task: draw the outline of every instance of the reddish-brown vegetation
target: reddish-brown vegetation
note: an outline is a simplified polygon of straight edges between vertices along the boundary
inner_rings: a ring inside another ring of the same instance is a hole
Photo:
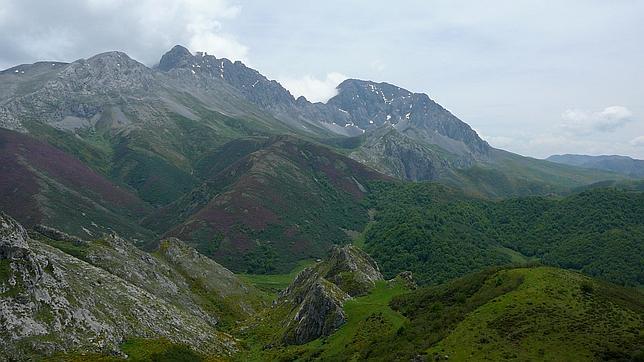
[[[137,212],[141,212],[147,209],[146,205],[134,194],[123,187],[119,187],[85,165],[76,158],[48,144],[37,140],[27,135],[0,128],[0,206],[22,222],[29,225],[39,222],[42,217],[40,201],[36,196],[41,192],[42,178],[48,178],[73,191],[92,196],[97,202]],[[50,209],[55,210],[55,205],[46,205]]]

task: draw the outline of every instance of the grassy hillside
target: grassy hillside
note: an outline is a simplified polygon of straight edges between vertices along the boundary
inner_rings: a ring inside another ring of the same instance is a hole
[[[561,194],[586,185],[599,182],[613,182],[617,180],[626,180],[627,176],[606,171],[585,169],[580,167],[558,164],[551,162],[522,156],[501,150],[493,149],[490,156],[490,160],[476,164],[470,167],[455,169],[441,177],[436,181],[461,189],[471,195],[498,199],[508,197],[515,197],[535,195]]]
[[[396,298],[392,303],[393,308],[411,320],[398,334],[397,338],[375,347],[376,355],[385,360],[393,360],[424,353],[430,358],[457,360],[579,360],[627,360],[641,355],[644,345],[640,336],[644,330],[644,305],[638,292],[597,281],[576,273],[555,268],[541,267],[517,269],[492,270],[475,274],[448,284],[419,290]]]
[[[375,218],[364,234],[364,248],[379,262],[384,273],[390,277],[404,270],[413,270],[420,283],[439,283],[488,266],[520,261],[527,258],[538,258],[547,264],[580,270],[585,273],[622,284],[641,286],[644,282],[644,251],[641,241],[644,228],[644,193],[614,189],[595,189],[561,198],[533,197],[493,201],[470,197],[459,191],[433,183],[401,184],[375,183],[370,185],[371,191],[366,205],[375,210]]]
[[[293,268],[299,260],[323,257],[331,245],[349,241],[346,230],[361,230],[368,220],[367,211],[359,202],[367,192],[366,186],[369,181],[387,178],[325,147],[289,137],[276,137],[263,141],[260,146],[257,140],[237,141],[220,149],[221,155],[209,155],[200,170],[208,178],[203,184],[181,199],[146,219],[145,226],[162,231],[169,225],[174,226],[165,234],[178,237],[189,242],[203,252],[235,271],[250,273],[283,273]]]
[[[89,238],[111,230],[136,238],[148,238],[153,233],[138,225],[137,221],[150,211],[150,206],[142,200],[128,187],[111,181],[82,162],[59,149],[30,137],[16,132],[0,129],[0,209],[4,210],[26,225],[31,226],[40,223],[52,225],[74,234]]]
[[[302,345],[285,346],[275,342],[272,338],[276,323],[281,324],[274,310],[256,318],[255,327],[241,334],[247,349],[236,356],[237,360],[264,360],[303,361],[308,360],[341,361],[371,360],[376,361],[407,361],[414,358],[433,360],[540,360],[551,361],[570,360],[583,361],[606,360],[627,360],[641,358],[643,343],[641,336],[644,331],[644,305],[640,292],[600,281],[575,272],[549,267],[501,268],[488,269],[439,285],[412,290],[399,282],[379,282],[369,294],[344,302],[347,322],[331,335]]]
[[[238,277],[243,281],[250,285],[254,286],[264,293],[264,297],[271,302],[274,300],[278,292],[287,288],[288,286],[302,270],[315,264],[315,260],[302,260],[290,272],[282,274],[238,274]]]
[[[492,161],[489,166],[516,178],[549,185],[556,189],[569,189],[575,187],[605,180],[624,180],[629,178],[620,174],[607,171],[586,169],[584,168],[559,164],[547,161],[522,156],[498,149],[494,149],[492,155]]]

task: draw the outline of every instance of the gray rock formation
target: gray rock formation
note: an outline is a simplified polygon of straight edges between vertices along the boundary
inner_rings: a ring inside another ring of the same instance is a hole
[[[350,245],[341,248],[337,247],[332,249],[331,254],[322,271],[322,277],[338,286],[352,297],[366,294],[370,290],[375,286],[375,281],[384,280],[377,264],[367,253],[356,247]]]
[[[20,259],[26,257],[29,253],[29,247],[27,243],[27,235],[23,227],[18,223],[7,215],[0,211],[0,260],[7,260]]]
[[[359,127],[363,129],[374,129],[388,124],[393,125],[395,129],[413,139],[428,144],[434,144],[449,152],[457,155],[478,158],[485,157],[490,148],[470,127],[441,106],[432,100],[426,94],[414,93],[390,84],[350,79],[345,81],[338,86],[338,95],[330,99],[327,104],[345,111],[351,116],[350,120]]]
[[[367,143],[354,154],[355,158],[391,175],[416,180],[436,179],[439,168],[450,167],[468,167],[475,161],[487,160],[491,147],[484,141],[467,125],[431,99],[425,94],[413,93],[390,84],[350,79],[338,85],[338,94],[326,103],[311,103],[303,97],[296,99],[278,83],[267,78],[240,62],[232,62],[201,53],[194,55],[181,46],[176,46],[163,56],[158,67],[162,72],[176,73],[182,70],[191,72],[195,76],[222,81],[238,91],[245,99],[270,112],[276,117],[302,130],[309,130],[313,127],[344,136],[366,135]],[[389,149],[391,137],[384,139],[388,132],[379,131],[388,127],[416,143],[415,149],[405,149],[412,154]],[[419,152],[418,148],[432,149],[430,152]]]
[[[342,308],[342,304],[350,298],[348,294],[332,283],[323,279],[316,279],[303,295],[304,299],[300,303],[286,334],[284,336],[284,342],[288,344],[302,344],[323,336],[329,335],[339,328],[346,320],[346,316]]]
[[[341,248],[337,247],[332,250],[329,259],[301,272],[286,290],[279,294],[277,309],[288,309],[289,319],[282,339],[285,344],[302,344],[323,336],[329,335],[346,322],[346,316],[342,307],[344,302],[354,296],[362,295],[375,286],[375,282],[383,279],[376,263],[365,253],[361,250],[350,245]]]
[[[245,285],[230,271],[214,261],[200,254],[193,248],[174,237],[161,241],[156,253],[149,254],[137,248],[130,242],[116,235],[110,235],[91,245],[86,252],[85,259],[94,265],[112,273],[172,304],[179,305],[213,326],[220,324],[221,317],[242,319],[253,313],[260,304],[255,290]],[[217,308],[213,307],[213,300],[217,300]]]
[[[108,271],[83,261],[41,242],[29,238],[21,226],[5,214],[0,214],[0,344],[0,360],[6,358],[23,360],[58,352],[80,350],[100,353],[119,354],[119,344],[130,337],[151,338],[164,337],[174,342],[188,345],[198,351],[215,355],[228,355],[236,349],[233,338],[218,331],[212,318],[204,318],[204,313],[162,297],[163,293],[172,293],[165,290],[148,291],[146,286],[155,285],[172,289],[174,280],[170,277],[174,272],[160,265],[157,272],[143,275],[141,270],[151,270],[150,266],[156,263],[155,258],[145,253],[130,253],[130,246],[123,241],[101,242],[104,248],[113,247],[112,255],[129,260],[136,255],[141,259],[111,264],[108,260],[100,262],[112,265],[131,265],[131,269],[123,268],[118,275],[115,269]],[[87,258],[91,260],[99,255],[106,256],[111,253],[95,250],[87,253]],[[188,294],[180,284],[174,284],[180,294]],[[231,284],[229,280],[221,285],[221,289],[228,289]],[[147,277],[159,279],[144,282]],[[196,309],[200,303],[193,302]]]
[[[381,172],[398,178],[416,181],[429,180],[436,180],[450,172],[452,167],[463,167],[470,163],[464,159],[451,156],[437,148],[414,140],[397,131],[391,125],[375,130],[366,136],[366,140],[361,147],[351,153],[350,157]]]
[[[73,244],[77,246],[86,245],[90,244],[88,242],[79,238],[75,236],[70,235],[54,228],[49,227],[41,224],[37,224],[32,228],[37,232],[44,236],[53,240],[60,241],[68,242]]]

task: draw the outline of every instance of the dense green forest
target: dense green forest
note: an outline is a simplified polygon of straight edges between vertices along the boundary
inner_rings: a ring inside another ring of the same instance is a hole
[[[598,188],[564,197],[531,197],[493,201],[471,197],[448,187],[432,183],[391,183],[375,182],[370,185],[372,191],[366,201],[368,207],[376,211],[374,219],[365,232],[365,248],[379,263],[387,276],[391,277],[401,271],[411,270],[421,284],[439,283],[491,265],[540,261],[546,264],[579,270],[587,274],[625,285],[644,285],[644,193],[612,188]]]

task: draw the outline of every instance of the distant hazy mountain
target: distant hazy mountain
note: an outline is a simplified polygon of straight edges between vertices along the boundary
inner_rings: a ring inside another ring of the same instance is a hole
[[[631,176],[640,177],[644,177],[644,160],[634,159],[628,156],[610,155],[591,156],[585,155],[565,154],[563,155],[554,155],[547,158],[548,161],[569,165],[615,172]]]

